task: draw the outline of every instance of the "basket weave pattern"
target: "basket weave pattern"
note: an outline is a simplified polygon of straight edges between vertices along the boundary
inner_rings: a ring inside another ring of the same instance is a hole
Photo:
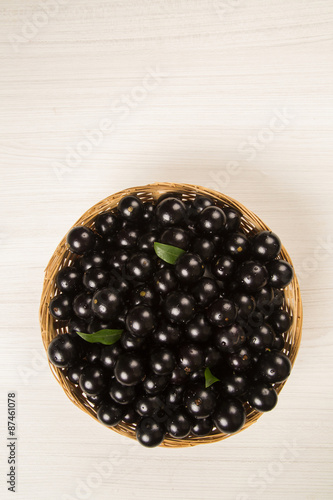
[[[237,209],[242,213],[241,227],[247,234],[253,234],[260,230],[270,230],[270,228],[253,213],[240,203],[218,192],[198,186],[187,184],[163,183],[154,184],[126,189],[110,196],[101,201],[89,209],[73,226],[83,225],[93,228],[96,216],[105,211],[115,208],[123,196],[135,193],[143,202],[157,200],[161,194],[170,191],[182,193],[182,200],[193,199],[197,194],[209,196],[215,199],[219,206],[227,205]],[[40,307],[40,323],[43,343],[46,351],[51,340],[58,334],[67,332],[67,327],[56,324],[49,312],[49,302],[58,293],[56,287],[55,280],[57,272],[62,268],[72,264],[75,260],[75,256],[68,250],[65,236],[56,249],[46,269]],[[283,351],[289,358],[293,366],[300,345],[302,324],[302,305],[299,287],[296,274],[291,283],[284,290],[285,306],[293,318],[292,326],[285,335],[285,345]],[[50,369],[70,400],[81,409],[97,420],[96,410],[82,395],[79,388],[75,388],[66,378],[62,370],[55,367],[49,362]],[[216,430],[207,437],[191,437],[183,439],[177,439],[166,438],[161,446],[166,447],[184,447],[213,442],[225,439],[230,435],[226,435]],[[135,425],[119,424],[111,429],[122,435],[135,439]],[[248,406],[246,422],[240,433],[259,419],[262,414]],[[292,261],[283,246],[280,256],[292,265]],[[285,382],[276,385],[276,391],[280,392]]]

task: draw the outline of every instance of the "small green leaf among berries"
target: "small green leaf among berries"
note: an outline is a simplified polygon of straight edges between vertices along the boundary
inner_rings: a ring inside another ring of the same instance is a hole
[[[204,374],[205,376],[205,388],[207,388],[209,387],[216,382],[220,381],[220,379],[219,379],[212,374],[210,369],[207,367],[205,370]]]
[[[101,343],[105,345],[111,345],[117,342],[120,338],[122,334],[123,330],[119,329],[111,330],[113,329],[103,329],[91,334],[84,333],[80,332],[76,332],[81,338],[90,343]]]
[[[157,242],[154,242],[154,249],[157,256],[166,262],[170,264],[175,264],[179,256],[185,253],[185,250],[182,249],[178,247]]]

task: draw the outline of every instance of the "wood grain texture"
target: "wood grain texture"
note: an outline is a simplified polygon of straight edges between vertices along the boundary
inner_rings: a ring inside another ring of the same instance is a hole
[[[332,183],[333,80],[332,57],[333,6],[331,1],[195,0],[60,1],[0,0],[0,155],[1,159],[0,300],[2,355],[0,366],[1,498],[13,498],[6,488],[5,412],[6,392],[16,390],[18,395],[18,485],[16,500],[120,499],[146,498],[207,500],[332,499],[332,363],[332,284],[333,276]],[[290,254],[299,277],[304,308],[303,341],[293,372],[282,392],[277,408],[243,433],[216,444],[181,450],[146,449],[103,428],[71,404],[53,379],[45,360],[37,319],[44,269],[56,246],[73,222],[88,208],[115,191],[155,181],[187,182],[216,189],[242,202],[278,233]]]

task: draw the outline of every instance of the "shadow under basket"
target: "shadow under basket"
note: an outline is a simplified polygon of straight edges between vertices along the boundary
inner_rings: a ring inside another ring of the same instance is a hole
[[[208,196],[214,199],[221,208],[226,205],[235,208],[242,214],[241,221],[241,228],[248,234],[254,234],[261,230],[271,230],[268,226],[257,216],[240,203],[218,192],[198,186],[187,184],[163,183],[155,183],[144,186],[129,188],[108,197],[91,207],[73,226],[84,225],[93,228],[95,219],[98,214],[115,208],[123,197],[130,194],[136,194],[143,202],[156,200],[163,194],[170,191],[181,193],[183,200],[194,199],[196,195]],[[61,268],[71,265],[75,259],[68,249],[65,236],[58,245],[46,268],[40,307],[40,323],[43,343],[46,351],[50,342],[56,335],[67,332],[67,327],[58,327],[49,312],[49,303],[57,292],[55,280],[57,273]],[[288,332],[284,334],[285,344],[283,351],[289,358],[293,366],[300,345],[302,325],[302,304],[298,282],[295,272],[293,280],[284,290],[284,305],[293,319],[292,324]],[[52,372],[68,397],[74,404],[97,420],[96,410],[82,394],[79,388],[75,388],[66,378],[64,372],[49,363]],[[160,446],[172,448],[194,446],[200,444],[211,443],[225,439],[231,435],[224,434],[215,429],[211,434],[205,437],[190,437],[183,439],[176,439],[166,438]],[[110,429],[124,436],[135,439],[135,425],[129,425],[122,423]],[[257,421],[262,414],[245,404],[247,418],[241,432]],[[292,265],[292,261],[284,247],[282,246],[280,257]],[[276,384],[275,388],[279,394],[285,383]]]

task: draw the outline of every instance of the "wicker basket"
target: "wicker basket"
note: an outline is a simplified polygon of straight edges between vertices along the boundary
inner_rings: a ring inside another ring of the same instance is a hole
[[[129,194],[136,194],[143,202],[155,200],[162,194],[168,191],[181,192],[183,200],[192,199],[198,194],[213,197],[221,207],[226,204],[239,210],[242,214],[242,227],[245,232],[250,234],[262,230],[270,229],[252,212],[238,202],[218,192],[198,186],[188,184],[156,183],[149,185],[125,189],[102,200],[87,211],[73,226],[84,225],[93,227],[95,217],[100,213],[116,207],[121,198]],[[56,324],[49,312],[49,302],[57,292],[55,281],[56,273],[62,268],[71,264],[75,258],[67,248],[65,236],[56,249],[46,269],[40,307],[40,323],[43,343],[46,351],[51,340],[58,334],[67,332],[67,328]],[[293,318],[292,326],[285,336],[285,344],[284,351],[293,365],[300,345],[302,324],[302,305],[299,287],[296,274],[291,283],[284,290],[285,306]],[[82,395],[79,390],[69,383],[61,369],[55,367],[49,363],[52,372],[70,400],[81,409],[97,420],[96,410]],[[208,436],[199,438],[193,437],[178,440],[166,438],[161,446],[166,447],[184,447],[213,442],[225,439],[230,435],[226,435],[216,430]],[[135,439],[135,425],[119,424],[111,429],[122,435]],[[263,414],[247,406],[247,416],[245,425],[240,432],[258,420]],[[292,261],[283,246],[280,256],[292,265]],[[276,385],[276,391],[280,392],[284,383]]]

